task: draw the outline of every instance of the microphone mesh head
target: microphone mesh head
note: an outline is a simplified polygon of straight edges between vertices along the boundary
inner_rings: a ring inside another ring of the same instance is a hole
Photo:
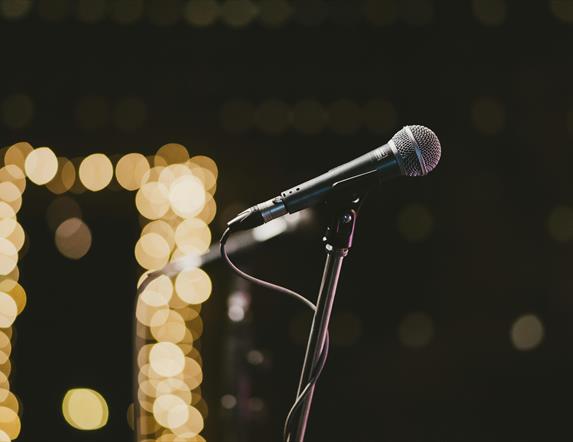
[[[394,135],[392,139],[397,151],[397,157],[405,175],[410,176],[420,176],[425,175],[434,169],[440,160],[441,152],[441,146],[439,140],[433,131],[423,126],[417,125],[406,126]]]

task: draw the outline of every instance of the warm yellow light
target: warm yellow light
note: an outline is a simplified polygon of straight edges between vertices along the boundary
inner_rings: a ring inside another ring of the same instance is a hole
[[[23,288],[19,283],[12,279],[7,278],[0,281],[0,292],[4,293],[8,295],[13,299],[17,306],[17,314],[19,315],[24,309],[27,301],[26,294]]]
[[[211,240],[211,233],[206,223],[199,219],[193,218],[191,219],[187,219],[180,223],[175,232],[175,241],[179,249],[186,254],[195,254],[199,255],[205,253],[209,248]]]
[[[206,272],[199,268],[189,269],[178,274],[176,278],[175,286],[177,294],[181,299],[190,304],[199,304],[205,302],[210,296],[212,289],[212,284],[210,279]]]
[[[74,164],[66,158],[62,157],[58,157],[58,169],[56,175],[53,180],[46,184],[46,187],[51,191],[56,194],[61,194],[70,190],[73,186],[75,182],[76,178],[76,172]]]
[[[93,390],[84,388],[70,389],[65,395],[62,406],[63,415],[68,424],[77,429],[82,430],[96,430],[103,427],[107,424],[109,412],[107,404],[104,398],[97,392]]]
[[[17,414],[19,412],[20,406],[19,402],[15,395],[11,392],[3,388],[1,396],[0,406],[8,408],[12,410]],[[3,440],[0,437],[0,442]]]
[[[97,153],[87,156],[81,163],[79,169],[79,176],[82,183],[88,190],[97,191],[104,189],[110,182],[113,176],[113,166],[109,158],[105,154]]]
[[[31,181],[38,185],[44,185],[53,179],[57,172],[58,168],[58,161],[56,156],[50,148],[46,147],[40,147],[30,152],[26,157],[24,165],[26,174]]]
[[[177,428],[171,430],[180,438],[186,439],[197,438],[198,441],[204,439],[197,435],[203,430],[204,426],[204,421],[202,416],[198,409],[192,406],[188,406],[188,410],[187,413],[188,417],[185,423],[181,426]]]
[[[175,311],[171,310],[165,322],[159,325],[151,327],[151,335],[159,342],[166,342],[179,343],[184,339],[187,329],[184,321],[180,314]]]
[[[143,178],[150,168],[147,158],[141,154],[137,153],[131,153],[122,157],[118,162],[116,166],[116,178],[120,185],[127,190],[133,191],[139,189],[142,184]]]
[[[174,249],[175,243],[175,234],[173,228],[166,222],[162,220],[156,220],[144,225],[146,226],[142,229],[141,236],[150,233],[155,233],[161,235],[165,239],[169,246],[170,250]]]
[[[7,165],[14,165],[24,171],[26,157],[34,150],[32,146],[27,142],[18,142],[10,147],[6,152],[4,159],[4,163]]]
[[[18,259],[18,252],[16,248],[13,243],[8,240],[4,238],[0,238],[0,275],[8,275],[16,267]]]
[[[149,357],[151,368],[160,375],[166,377],[171,377],[176,376],[182,373],[185,367],[185,356],[180,348],[175,344],[168,342],[161,342],[154,345],[153,346],[150,352]]]
[[[168,263],[170,252],[170,248],[168,242],[163,237],[156,233],[147,233],[140,238],[136,244],[135,249],[135,256],[140,266],[146,269],[159,269],[163,267]]]
[[[11,440],[15,439],[19,436],[21,428],[21,423],[19,418],[16,412],[10,408],[4,406],[0,406],[0,428]]]
[[[12,164],[8,164],[0,169],[0,182],[11,182],[15,184],[19,189],[20,193],[24,192],[26,185],[26,177],[22,169],[17,166]]]
[[[152,220],[158,219],[165,215],[169,209],[170,205],[168,188],[162,183],[152,181],[144,184],[138,191],[136,195],[136,206],[141,215]]]
[[[171,394],[167,394],[159,397],[154,401],[153,408],[153,415],[157,422],[164,427],[170,429],[175,429],[185,424],[189,417],[188,404],[178,396]]]
[[[79,218],[70,218],[62,223],[57,227],[55,234],[55,243],[58,250],[65,256],[71,259],[79,259],[86,255],[91,246],[92,238],[89,227]]]
[[[169,189],[169,200],[174,213],[183,218],[188,218],[196,216],[204,207],[206,199],[205,191],[202,182],[196,177],[192,175],[188,175],[177,178],[172,184]]]
[[[161,147],[157,152],[155,156],[155,166],[165,166],[170,164],[185,163],[189,158],[189,154],[187,150],[183,145],[175,143],[170,143]]]
[[[1,200],[11,206],[16,213],[20,210],[22,203],[22,199],[21,192],[16,185],[12,182],[0,182],[0,200]]]
[[[6,218],[4,219],[0,219],[0,237],[5,238],[11,242],[15,246],[18,251],[22,248],[25,240],[25,234],[23,229],[21,225],[13,218]]]
[[[516,349],[524,351],[532,350],[540,345],[543,339],[544,333],[544,329],[543,324],[537,316],[532,314],[528,314],[522,316],[515,321],[511,329],[511,340]]]
[[[199,363],[195,360],[189,357],[185,358],[184,368],[182,372],[178,377],[183,380],[190,390],[196,389],[202,383],[203,377],[202,369]]]
[[[7,328],[11,326],[15,320],[18,313],[18,307],[15,301],[10,295],[0,291],[0,328]]]

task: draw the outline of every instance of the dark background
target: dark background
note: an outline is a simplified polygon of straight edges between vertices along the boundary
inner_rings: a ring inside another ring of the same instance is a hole
[[[95,152],[152,154],[166,142],[182,142],[193,155],[209,155],[219,164],[218,215],[212,227],[215,239],[234,212],[386,142],[403,124],[424,124],[436,131],[443,146],[442,160],[434,173],[422,179],[399,179],[372,193],[362,211],[354,247],[344,269],[333,320],[333,349],[315,396],[308,442],[443,441],[571,441],[573,279],[570,265],[573,224],[571,166],[573,138],[573,2],[478,0],[192,2],[168,0],[71,2],[59,0],[25,2],[2,0],[0,31],[2,62],[0,90],[2,146],[25,140],[71,158]],[[45,212],[54,195],[29,183],[19,217],[29,236],[29,250],[20,262],[21,282],[28,294],[28,306],[16,324],[11,388],[23,403],[21,442],[128,441],[130,433],[125,416],[131,392],[130,341],[133,295],[138,273],[132,250],[140,230],[132,193],[111,190],[74,196],[95,239],[88,255],[74,262],[58,254]],[[254,288],[249,332],[266,359],[263,367],[249,369],[255,395],[264,405],[251,422],[236,422],[220,404],[228,383],[223,353],[235,330],[226,321],[225,300],[235,283],[227,268],[217,262],[206,267],[214,282],[214,294],[203,310],[204,394],[210,409],[205,436],[211,442],[239,441],[238,424],[249,442],[279,440],[283,420],[294,397],[310,317],[302,306],[280,296]],[[255,273],[315,297],[323,263],[320,226],[316,224],[236,258]],[[75,386],[88,386],[102,393],[111,408],[109,424],[97,432],[79,432],[66,425],[60,411],[64,392]],[[511,336],[520,316],[534,314],[543,331],[521,330],[522,339],[538,342],[531,350],[519,350]],[[212,24],[200,25],[197,10],[208,12],[210,3],[221,6]],[[289,8],[283,20],[273,21],[281,4]]]

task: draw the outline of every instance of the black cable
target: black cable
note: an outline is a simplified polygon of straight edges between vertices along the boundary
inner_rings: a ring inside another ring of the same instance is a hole
[[[300,294],[289,289],[252,276],[239,269],[230,259],[225,248],[226,243],[231,233],[230,229],[227,228],[223,234],[220,241],[220,247],[221,255],[231,269],[241,277],[255,284],[268,289],[274,290],[292,297],[303,303],[314,312],[316,312],[316,305]],[[326,363],[330,341],[328,332],[316,367],[305,387],[297,397],[286,418],[283,433],[283,437],[285,442],[289,439],[291,432],[292,420],[296,412],[304,402],[309,393],[316,383],[322,372]]]

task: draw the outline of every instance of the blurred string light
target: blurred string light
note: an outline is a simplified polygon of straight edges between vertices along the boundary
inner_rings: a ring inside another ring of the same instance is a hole
[[[543,324],[537,316],[533,314],[526,314],[516,319],[511,328],[510,335],[511,341],[515,348],[522,351],[526,351],[533,350],[541,344],[544,336],[544,329]]]
[[[256,105],[248,101],[238,99],[229,101],[223,104],[220,115],[223,128],[231,133],[245,133],[254,127],[267,135],[279,135],[291,128],[302,134],[309,135],[319,134],[327,129],[337,134],[350,135],[363,128],[368,129],[371,133],[381,134],[388,133],[397,126],[397,112],[392,103],[384,99],[373,99],[361,104],[348,99],[341,99],[328,104],[324,104],[314,99],[303,99],[291,106],[280,100],[267,100]]]
[[[70,389],[65,395],[62,404],[62,412],[64,417],[68,424],[77,429],[87,431],[96,430],[105,426],[108,420],[109,412],[107,403],[101,394],[91,389],[83,388]]]
[[[202,334],[203,326],[199,315],[201,304],[211,296],[212,284],[207,273],[198,267],[190,267],[159,277],[146,286],[138,298],[136,309],[138,344],[138,403],[134,410],[140,436],[151,440],[203,440],[199,435],[203,428],[207,410],[200,389],[203,377],[201,357],[196,348],[196,342]],[[183,256],[199,256],[208,250],[211,242],[211,233],[207,224],[213,219],[216,208],[214,200],[218,170],[213,160],[204,156],[190,157],[188,150],[180,144],[171,143],[162,146],[151,159],[132,154],[121,159],[116,168],[116,176],[123,187],[135,191],[136,206],[141,216],[148,221],[143,224],[141,235],[135,247],[135,256],[140,266],[147,271],[157,270]]]
[[[78,0],[76,6],[76,15],[79,21],[86,23],[96,23],[101,21],[105,18],[106,12],[107,0]]]
[[[113,176],[113,166],[110,159],[106,155],[99,153],[88,155],[81,163],[79,169],[79,177],[82,183],[87,189],[95,192],[103,189],[109,185]]]
[[[507,5],[506,0],[472,0],[472,11],[477,20],[482,24],[488,26],[497,26],[502,25],[505,21],[507,13]]]
[[[68,258],[76,260],[81,258],[87,254],[91,246],[92,240],[91,232],[88,226],[79,218],[74,217],[66,220],[57,227],[55,234],[55,243],[58,250],[61,254]]]
[[[173,26],[182,21],[190,25],[201,28],[220,23],[234,29],[240,29],[258,23],[267,28],[272,29],[283,27],[292,22],[306,27],[318,26],[327,22],[332,24],[345,26],[358,24],[362,19],[375,26],[387,26],[399,20],[411,26],[423,26],[432,23],[435,17],[435,9],[434,0],[367,0],[363,2],[351,2],[343,0],[258,0],[147,0],[78,0],[74,3],[67,0],[39,0],[35,5],[35,10],[41,19],[55,23],[65,20],[71,16],[81,22],[91,24],[108,20],[120,25],[130,25],[145,19],[154,26]],[[10,21],[28,16],[33,4],[32,0],[0,0],[0,11],[2,16]],[[486,22],[499,20],[500,13],[495,9],[501,0],[483,0],[476,3],[479,16],[484,17]],[[551,1],[551,9],[558,18],[567,21],[570,14],[565,1]]]
[[[203,376],[201,355],[196,348],[196,342],[202,334],[201,305],[212,293],[211,279],[202,269],[195,267],[179,271],[170,277],[164,276],[151,283],[138,299],[136,311],[137,333],[142,345],[138,346],[139,385],[138,430],[140,434],[160,440],[182,440],[205,441],[200,435],[208,409],[200,391]],[[26,293],[19,283],[18,254],[25,243],[25,232],[17,220],[27,179],[36,184],[45,186],[59,196],[48,206],[47,217],[58,251],[70,259],[79,259],[89,251],[92,240],[90,229],[82,219],[81,210],[73,198],[61,194],[83,190],[99,191],[109,186],[114,174],[113,164],[106,155],[97,153],[81,158],[58,157],[47,147],[33,148],[29,143],[20,142],[2,150],[4,162],[0,172],[0,385],[7,392],[4,401],[0,396],[0,437],[16,438],[20,432],[19,403],[8,389],[8,377],[10,373],[11,326],[26,305]],[[126,190],[135,191],[136,205],[141,216],[147,219],[135,248],[136,260],[146,270],[158,269],[182,256],[199,256],[208,250],[211,240],[209,225],[216,213],[215,193],[218,171],[215,161],[205,156],[190,157],[186,148],[180,144],[170,143],[161,147],[151,159],[137,153],[126,154],[117,161],[115,173],[118,184]],[[97,392],[87,389],[72,389],[66,395],[61,409],[68,424],[82,430],[98,429],[107,424],[108,410],[105,400]]]
[[[3,151],[3,156],[0,160],[3,165],[0,169],[0,440],[10,441],[18,437],[21,429],[19,401],[10,390],[9,378],[11,373],[12,327],[18,317],[26,307],[27,297],[25,290],[19,283],[18,259],[24,245],[26,236],[17,216],[22,204],[22,196],[26,188],[26,177],[29,171],[39,181],[43,181],[51,174],[52,162],[51,151],[47,148],[38,149],[38,153],[28,160],[35,150],[28,143],[20,142]],[[37,165],[36,160],[46,159],[49,164],[47,168]]]
[[[551,238],[559,242],[565,242],[573,240],[573,207],[562,205],[554,208],[549,214],[547,220],[547,229]]]

